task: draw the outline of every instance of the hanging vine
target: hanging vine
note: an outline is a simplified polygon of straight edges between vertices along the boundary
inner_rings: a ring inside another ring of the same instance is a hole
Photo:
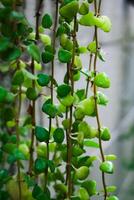
[[[99,31],[110,32],[112,24],[109,18],[101,14],[101,0],[53,0],[54,14],[47,11],[43,12],[43,0],[38,1],[37,7],[34,18],[36,27],[32,27],[23,13],[23,1],[11,0],[0,0],[0,61],[6,69],[6,73],[11,74],[11,87],[6,89],[4,86],[0,86],[0,130],[1,134],[0,139],[0,161],[1,165],[0,174],[0,199],[24,200],[53,200],[88,200],[95,196],[99,199],[110,200],[118,200],[118,197],[112,194],[116,191],[116,187],[109,185],[106,181],[106,175],[114,173],[114,166],[113,162],[116,158],[114,154],[104,155],[103,142],[111,140],[111,134],[109,128],[102,126],[99,111],[99,106],[107,106],[108,102],[108,97],[101,91],[110,87],[110,80],[108,76],[105,72],[99,72],[97,66],[105,60],[102,49],[100,45]],[[89,38],[89,34],[85,34],[86,27],[94,31],[93,38]],[[102,182],[98,183],[94,177],[94,173],[100,174],[101,171]],[[93,148],[100,150],[100,155],[89,155]],[[43,102],[38,113],[36,108],[39,98],[42,98]],[[48,118],[47,123],[39,124],[39,120],[40,116]],[[82,45],[85,35],[90,42],[83,46]],[[89,122],[91,118],[97,123],[96,128]],[[46,67],[50,69],[50,73],[46,73]],[[92,178],[90,174],[91,167],[93,172]],[[82,60],[82,54],[84,54],[86,59]],[[49,87],[50,95],[47,93]],[[16,31],[11,31],[14,27]],[[81,83],[79,88],[77,83]],[[83,28],[83,32],[79,31]],[[39,115],[42,111],[43,115]]]

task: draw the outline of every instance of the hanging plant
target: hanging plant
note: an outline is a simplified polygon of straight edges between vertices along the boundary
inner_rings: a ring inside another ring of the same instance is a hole
[[[105,200],[119,200],[113,193],[117,190],[115,186],[108,185],[106,182],[106,175],[114,172],[113,160],[117,159],[115,155],[105,155],[103,149],[103,142],[108,142],[111,138],[111,134],[109,128],[101,125],[101,121],[99,113],[99,106],[107,106],[108,102],[108,98],[104,93],[99,91],[100,88],[105,89],[109,88],[111,84],[109,76],[104,72],[98,72],[97,65],[98,60],[105,62],[101,48],[98,30],[109,32],[111,29],[111,22],[109,18],[101,14],[101,0],[56,0],[52,3],[55,9],[54,18],[48,11],[42,12],[43,0],[39,0],[35,15],[35,27],[30,26],[28,20],[22,12],[18,11],[18,6],[23,6],[23,2],[15,0],[1,0],[0,11],[0,60],[2,64],[8,66],[8,73],[11,74],[11,85],[8,89],[0,85],[0,133],[0,160],[1,164],[0,173],[0,199],[25,200],[30,200],[34,199],[41,200],[60,200],[64,199],[69,200],[88,200],[95,196]],[[92,41],[85,46],[80,46],[78,36],[79,28],[85,26],[94,31],[94,35]],[[102,188],[97,192],[98,183],[90,175],[90,169],[96,173],[94,167],[94,162],[99,162],[98,172],[98,176],[102,177]],[[61,84],[56,77],[57,59],[61,68],[65,68],[65,75],[59,71],[59,76],[63,76],[63,81]],[[89,62],[89,68],[85,70],[81,59],[81,54],[88,54]],[[85,87],[78,89],[76,82],[81,81],[81,76],[85,77]],[[41,124],[38,122],[41,114],[48,119],[48,123]],[[100,149],[100,155],[89,155],[93,148]],[[96,128],[87,122],[92,117],[96,122]],[[40,97],[43,102],[38,114],[37,108]],[[50,74],[44,73],[46,63],[50,68]],[[46,34],[46,29],[52,30],[52,37]],[[50,95],[46,93],[50,89]],[[91,148],[89,152],[88,148]]]

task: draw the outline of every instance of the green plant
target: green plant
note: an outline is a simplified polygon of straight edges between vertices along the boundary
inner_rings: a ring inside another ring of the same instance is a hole
[[[104,155],[102,141],[106,141],[110,140],[110,130],[106,127],[101,126],[98,108],[101,105],[106,106],[108,102],[106,95],[98,91],[99,87],[104,89],[110,87],[110,78],[103,72],[97,72],[97,59],[104,61],[101,49],[99,44],[98,29],[109,32],[111,28],[111,23],[109,17],[100,15],[101,0],[83,0],[81,3],[77,0],[55,0],[54,4],[55,8],[55,15],[54,19],[48,12],[41,16],[41,8],[43,4],[43,0],[39,0],[35,16],[36,26],[32,29],[23,13],[19,11],[18,7],[23,5],[23,2],[15,0],[1,0],[0,15],[0,24],[1,28],[0,37],[0,60],[2,64],[7,66],[7,73],[11,74],[11,87],[7,89],[3,86],[0,87],[0,114],[1,118],[0,122],[1,126],[0,130],[1,134],[0,139],[1,143],[0,156],[1,167],[0,172],[0,199],[17,199],[21,200],[25,199],[30,200],[34,199],[41,200],[57,199],[87,200],[96,195],[103,195],[104,200],[118,199],[117,197],[110,194],[117,189],[113,186],[107,186],[105,178],[106,173],[113,173],[113,165],[112,161],[116,159],[116,155]],[[80,47],[77,35],[81,25],[94,29],[94,36],[92,41],[84,47]],[[97,191],[97,184],[95,180],[88,179],[90,173],[90,169],[96,160],[100,160],[100,171],[102,174],[102,180],[103,190]],[[37,103],[40,98],[44,100],[41,111],[43,115],[48,117],[48,125],[37,124],[37,113],[36,109]],[[64,77],[63,83],[59,84],[55,77],[56,57],[66,70]],[[89,68],[85,72],[82,67],[81,53],[89,54]],[[96,155],[92,156],[87,154],[88,147],[100,149],[101,159]],[[75,82],[80,80],[82,74],[85,78],[86,87],[81,89],[76,89]],[[97,123],[97,129],[88,123],[86,118],[95,118]],[[48,63],[51,70],[51,74],[44,73],[43,66]],[[52,30],[52,38],[43,33],[47,29]],[[90,83],[93,90],[88,95]],[[46,95],[46,88],[50,90],[50,95]],[[91,4],[94,5],[94,10],[90,11]],[[57,49],[56,42],[60,45]],[[53,186],[54,192],[50,193]],[[28,60],[24,59],[27,54]]]

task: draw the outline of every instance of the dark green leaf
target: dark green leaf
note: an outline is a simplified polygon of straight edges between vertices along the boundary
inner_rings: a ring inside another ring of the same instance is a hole
[[[62,143],[64,140],[64,130],[62,128],[58,128],[54,131],[53,135],[54,141],[57,143]]]
[[[5,52],[4,53],[3,55],[2,53],[2,57],[4,60],[9,62],[15,60],[21,56],[21,50],[20,49],[16,47],[11,47],[13,48],[7,48],[9,49]]]
[[[38,74],[38,76],[36,77],[38,77],[37,81],[39,85],[43,87],[43,86],[47,86],[49,84],[50,80],[50,76],[46,74]]]
[[[58,58],[60,62],[65,63],[69,63],[70,62],[72,57],[72,53],[68,51],[61,48],[58,53]]]
[[[48,142],[49,138],[49,134],[48,130],[45,129],[45,128],[38,126],[36,126],[35,129],[35,134],[38,141],[42,142],[45,141],[43,142]]]
[[[36,100],[37,98],[37,94],[35,89],[33,88],[28,88],[26,92],[26,95],[28,99],[32,100]]]
[[[48,103],[45,102],[42,107],[42,111],[48,115],[53,118],[57,115],[58,111],[55,105]]]
[[[45,172],[45,170],[47,167],[47,161],[45,159],[41,158],[38,158],[35,160],[34,167],[35,172],[39,174]]]
[[[8,46],[9,48],[10,43],[9,39],[5,37],[1,37],[0,40],[0,52],[2,52],[6,50],[7,50]]]
[[[0,104],[2,101],[3,103],[5,99],[7,94],[7,90],[3,87],[0,86]]]
[[[45,14],[42,19],[42,26],[45,28],[50,28],[52,25],[52,18],[49,14]]]
[[[58,85],[57,92],[58,97],[62,98],[68,95],[71,91],[71,86],[70,86],[66,84],[63,84],[59,86]]]
[[[42,53],[42,59],[43,63],[48,63],[54,59],[54,57],[53,53],[49,52],[50,51],[46,51]]]

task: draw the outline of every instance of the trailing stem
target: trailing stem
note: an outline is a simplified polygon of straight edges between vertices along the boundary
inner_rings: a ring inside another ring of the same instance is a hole
[[[16,129],[17,143],[17,149],[19,147],[19,143],[20,139],[19,134],[19,121],[21,106],[21,86],[19,90],[18,103],[18,115],[16,121]],[[20,165],[20,161],[17,161],[17,178],[18,182],[19,194],[19,200],[23,199],[22,198],[22,194],[21,183],[21,178]]]
[[[53,49],[54,54],[55,54],[56,44],[56,33],[57,29],[58,17],[58,0],[56,0],[56,3],[55,16],[53,31],[52,41]],[[50,91],[51,95],[51,103],[53,104],[54,99],[53,90],[53,85],[54,87],[53,83],[54,75],[54,70],[55,66],[54,57],[51,63],[51,78],[52,76],[51,85]],[[45,171],[45,189],[46,189],[48,178],[48,167]],[[49,136],[51,132],[52,123],[52,119],[53,118],[49,117]],[[49,140],[46,145],[47,145],[47,160],[49,160]]]
[[[103,149],[102,145],[101,136],[101,126],[100,122],[99,113],[97,101],[97,88],[95,84],[94,85],[94,95],[95,103],[96,115],[96,119],[98,128],[99,136],[99,143],[100,151],[102,162],[106,161],[105,160]],[[96,65],[97,63],[98,49],[99,45],[98,47],[98,29],[95,25],[95,35],[96,47],[96,51],[94,59],[94,73],[95,77],[97,73]],[[105,173],[103,171],[102,173],[102,180],[104,191],[104,200],[106,200],[107,196],[106,183],[105,177]],[[97,11],[97,4],[96,0],[95,1],[94,3],[95,7],[95,13],[97,16],[100,11],[100,7],[101,3],[100,1],[98,9]]]
[[[74,105],[70,106],[70,125],[68,133],[67,142],[67,184],[68,188],[67,197],[69,199],[71,198],[72,190],[71,172],[71,167],[72,151],[72,143],[71,139],[70,135],[71,137],[71,132],[73,120],[73,106]],[[74,26],[72,35],[73,45],[72,58],[72,62],[70,63],[69,70],[69,74],[71,82],[71,86],[72,88],[71,93],[73,96],[74,92],[74,88],[73,71],[74,70],[73,67],[75,59],[76,47],[76,34],[77,22],[77,18],[75,15],[74,20]]]
[[[19,86],[18,97],[18,106],[16,118],[16,130],[17,144],[17,148],[19,148],[20,139],[19,130],[19,123],[20,119],[21,107],[22,103],[21,94],[21,86]],[[20,161],[18,159],[17,162],[17,179],[18,183],[19,195],[19,200],[23,199],[22,198],[22,194],[21,181],[21,172],[20,167],[21,169],[20,165]],[[19,61],[17,61],[17,67],[19,70]]]
[[[93,54],[91,52],[89,62],[89,69],[88,69],[90,73],[91,69],[93,57]],[[88,92],[90,80],[88,76],[86,87],[86,98],[88,96]]]
[[[34,157],[33,159],[34,147],[34,132],[36,121],[35,114],[36,108],[35,101],[34,99],[31,103],[33,104],[30,106],[31,110],[32,124],[31,142],[30,148],[30,152],[29,167],[28,173],[31,175],[32,175],[33,161]],[[35,43],[37,44],[39,37],[39,28],[40,14],[41,16],[40,12],[43,1],[44,0],[40,0],[38,6],[35,17],[36,19],[36,24],[35,31],[36,29],[35,40],[36,40]],[[34,76],[35,73],[34,58],[33,60],[32,58],[31,65],[31,71]],[[32,87],[35,88],[35,82],[33,79],[32,83]]]

